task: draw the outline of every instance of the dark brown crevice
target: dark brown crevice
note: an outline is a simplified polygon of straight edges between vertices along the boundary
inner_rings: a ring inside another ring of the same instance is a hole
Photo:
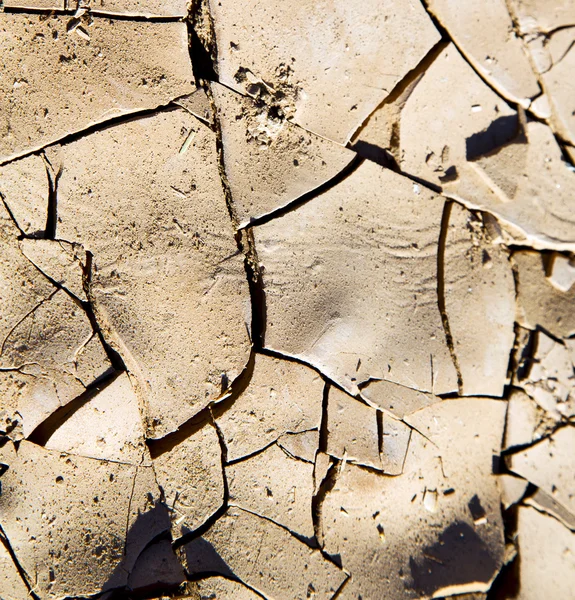
[[[331,555],[324,550],[324,545],[322,525],[322,515],[323,503],[328,495],[334,487],[337,481],[341,469],[342,461],[330,456],[330,465],[326,474],[319,487],[317,492],[312,498],[312,518],[314,529],[314,535],[318,546],[323,556],[329,560],[341,569],[342,567],[341,559]]]
[[[32,587],[26,572],[20,564],[8,538],[0,522],[0,544],[4,545],[6,550],[10,556],[24,584],[28,590],[29,597],[35,600],[40,600],[40,598],[34,591],[33,587]]]
[[[57,226],[57,195],[58,183],[62,173],[62,168],[61,166],[55,171],[48,161],[45,158],[45,164],[48,181],[48,192],[47,215],[44,238],[46,239],[53,240],[56,238]]]
[[[108,371],[101,376],[94,382],[87,386],[85,391],[80,395],[63,406],[60,407],[34,429],[27,439],[30,442],[40,446],[45,446],[54,433],[80,409],[115,381],[121,373],[114,371]]]
[[[399,99],[410,87],[412,88],[405,99],[405,102],[413,90],[431,65],[443,51],[447,46],[449,42],[444,39],[440,39],[428,52],[424,58],[400,80],[379,105],[370,113],[356,130],[348,144],[349,148],[361,154],[357,146],[362,132],[368,124],[372,116],[376,113],[384,106],[396,103]],[[388,150],[392,158],[397,159],[395,149],[399,149],[398,143],[394,143],[393,138],[391,146]],[[399,142],[398,135],[395,142]]]
[[[209,9],[209,0],[193,0],[190,6],[189,13],[185,21],[188,28],[188,44],[191,63],[196,85],[200,87],[206,87],[207,82],[218,81],[217,68],[217,46],[215,40],[214,26]]]
[[[328,426],[329,395],[329,391],[331,386],[329,382],[324,381],[324,385],[322,399],[322,412],[319,433],[319,438],[318,451],[326,453],[327,452],[329,431]]]
[[[86,261],[83,267],[83,272],[82,279],[84,291],[88,300],[80,302],[89,320],[93,330],[100,340],[108,359],[115,371],[122,372],[127,372],[128,370],[119,352],[113,348],[111,344],[107,341],[96,317],[93,305],[93,298],[91,290],[91,286],[93,259],[93,255],[90,251],[86,251]]]
[[[453,201],[448,200],[445,202],[441,222],[440,235],[439,237],[437,255],[437,289],[438,305],[445,334],[446,341],[457,375],[457,382],[459,395],[462,395],[462,387],[463,383],[449,323],[448,316],[446,311],[445,294],[445,256],[448,230],[450,217]]]
[[[251,219],[249,224],[243,227],[245,229],[250,229],[267,223],[271,221],[282,217],[296,210],[308,202],[337,186],[350,176],[365,162],[365,158],[356,153],[356,156],[352,159],[350,163],[329,180],[299,197],[291,201],[286,205],[275,210],[260,217]]]
[[[184,16],[155,16],[137,15],[117,13],[109,13],[105,11],[86,9],[86,13],[92,17],[110,20],[160,23],[164,23],[181,21]],[[37,15],[41,17],[59,16],[68,17],[73,17],[76,13],[76,8],[63,8],[65,9],[51,8],[19,7],[10,7],[0,6],[0,11],[9,14]]]

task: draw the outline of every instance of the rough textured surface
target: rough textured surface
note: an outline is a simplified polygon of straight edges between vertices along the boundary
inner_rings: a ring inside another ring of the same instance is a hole
[[[181,23],[164,24],[96,19],[90,18],[73,28],[72,17],[2,13],[0,17],[0,39],[2,78],[0,82],[0,163],[20,154],[43,146],[67,135],[118,116],[145,109],[152,109],[167,103],[173,98],[192,92],[192,72],[186,47],[186,27]],[[51,85],[43,84],[48,79]]]
[[[0,600],[433,600],[568,600],[575,590],[575,122],[574,118],[575,4],[570,0],[352,0],[166,0],[0,0]]]
[[[267,312],[266,347],[301,359],[312,364],[352,393],[356,393],[358,384],[372,378],[385,379],[424,391],[449,392],[456,389],[456,374],[447,346],[437,303],[437,281],[436,274],[438,235],[443,209],[442,199],[408,180],[366,160],[339,185],[321,194],[300,208],[266,224],[253,228],[263,270]]]
[[[241,258],[237,253],[218,175],[214,135],[207,127],[182,109],[161,112],[153,116],[136,119],[80,139],[57,150],[64,169],[59,184],[57,237],[79,243],[94,255],[90,293],[100,325],[125,362],[147,407],[147,427],[153,438],[168,433],[222,394],[241,371],[248,359],[249,343],[245,321],[248,310],[248,289]],[[86,161],[102,164],[101,177],[95,178],[84,169]],[[105,163],[117,165],[113,172],[105,172]],[[209,355],[202,351],[206,345],[212,346]]]
[[[367,0],[356,5],[340,0],[325,0],[319,3],[299,2],[289,6],[277,0],[269,1],[256,0],[240,5],[230,0],[209,2],[212,11],[218,48],[218,72],[222,83],[234,89],[279,105],[285,114],[305,129],[343,144],[347,142],[355,130],[408,72],[413,69],[440,37],[420,3],[413,0],[387,2],[383,7],[377,0]]]

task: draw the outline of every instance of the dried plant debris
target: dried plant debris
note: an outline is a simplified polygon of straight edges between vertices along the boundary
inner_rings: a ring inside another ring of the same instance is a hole
[[[520,38],[514,34],[512,20],[504,0],[485,0],[480,3],[465,4],[446,0],[425,0],[431,11],[445,28],[473,67],[504,97],[527,108],[531,99],[541,92]]]
[[[574,117],[575,5],[571,0],[487,0],[482,3],[430,0],[280,2],[276,0],[0,0],[0,599],[5,600],[141,599],[238,600],[495,600],[568,599],[575,588],[575,125]]]
[[[157,481],[163,493],[164,499],[170,513],[173,537],[178,538],[189,531],[193,531],[206,522],[224,503],[224,482],[220,442],[215,427],[207,421],[184,424],[183,431],[172,434],[152,447],[153,463]]]
[[[147,430],[152,438],[167,434],[226,392],[230,383],[241,373],[249,357],[249,341],[246,323],[249,313],[249,294],[242,257],[238,252],[218,174],[215,138],[213,131],[182,109],[164,111],[97,132],[57,148],[63,169],[58,188],[58,238],[81,244],[93,255],[90,295],[100,327],[125,362],[146,405]],[[95,172],[86,171],[85,163],[93,164]],[[107,164],[117,165],[110,173]]]
[[[217,69],[221,82],[227,86],[276,106],[289,118],[306,129],[344,145],[364,120],[410,70],[414,69],[427,53],[439,40],[439,34],[420,3],[414,0],[394,0],[385,4],[372,0],[355,5],[339,0],[330,0],[319,4],[302,2],[288,5],[278,0],[269,1],[255,0],[241,5],[231,0],[209,1],[214,23],[217,45]]]
[[[211,88],[221,129],[224,152],[224,167],[240,225],[245,225],[255,218],[261,217],[285,206],[328,181],[340,172],[355,158],[355,154],[335,143],[308,132],[287,120],[284,114],[274,106],[269,106],[261,100],[242,96],[220,85],[213,84]]]
[[[423,409],[410,417],[409,422],[421,433],[413,432],[403,475],[390,478],[350,465],[344,466],[322,505],[322,527],[326,552],[341,559],[343,567],[353,574],[345,589],[348,598],[428,598],[469,591],[486,591],[501,565],[503,557],[503,530],[499,508],[499,494],[495,478],[492,474],[492,455],[498,455],[506,404],[493,400],[468,399],[445,401]]]
[[[268,520],[237,508],[230,508],[205,534],[185,546],[188,568],[191,574],[209,573],[235,577],[267,598],[290,598],[302,600],[311,596],[318,599],[330,599],[345,581],[346,575],[316,549],[312,549],[281,527]]]
[[[450,392],[457,389],[457,377],[447,344],[437,300],[437,250],[444,202],[442,198],[404,177],[366,161],[340,184],[321,194],[296,210],[255,228],[254,234],[263,271],[267,317],[265,347],[307,361],[354,395],[358,390],[358,385],[370,379],[386,379],[421,391]]]
[[[253,371],[248,374],[249,380],[246,387],[226,410],[221,413],[216,405],[213,411],[226,446],[228,461],[234,461],[259,451],[288,433],[300,433],[319,426],[321,419],[324,384],[321,378],[313,370],[301,364],[264,355],[255,353]]]
[[[0,163],[112,118],[147,109],[153,109],[193,90],[193,76],[187,48],[187,31],[184,23],[163,23],[95,18],[89,16],[75,27],[73,16],[18,14],[1,13],[0,18],[0,47],[2,57],[0,87]]]
[[[229,503],[268,519],[306,538],[313,538],[314,532],[312,517],[313,474],[314,464],[291,457],[276,444],[272,444],[269,448],[249,458],[226,466],[226,473],[229,489]]]

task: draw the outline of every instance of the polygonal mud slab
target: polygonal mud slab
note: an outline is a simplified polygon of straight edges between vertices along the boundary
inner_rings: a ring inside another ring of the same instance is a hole
[[[313,3],[299,1],[288,5],[278,0],[255,0],[240,4],[231,0],[209,1],[214,26],[217,48],[217,69],[221,83],[233,89],[260,98],[269,106],[277,105],[285,115],[304,128],[344,145],[364,120],[410,70],[414,68],[439,39],[439,35],[420,3],[414,0],[393,0],[383,5],[376,0],[369,0],[357,3],[335,0]]]
[[[355,158],[355,154],[335,143],[315,135],[288,121],[277,107],[270,107],[263,102],[244,97],[223,86],[213,83],[211,89],[222,137],[224,165],[227,179],[240,226],[285,206],[331,179],[341,171]]]
[[[520,507],[518,511],[517,536],[519,551],[519,572],[520,596],[522,600],[538,600],[546,596],[552,590],[553,595],[558,598],[569,598],[573,593],[572,578],[568,575],[573,573],[575,569],[575,534],[569,530],[552,517],[542,514],[533,508],[527,507]]]
[[[531,99],[541,92],[521,40],[513,31],[513,23],[504,0],[484,0],[479,3],[458,2],[453,0],[427,0],[430,10],[447,30],[450,36],[473,66],[502,96],[527,108]]]
[[[174,539],[203,525],[224,503],[225,487],[220,443],[216,429],[211,423],[204,422],[186,424],[179,430],[151,446],[154,470],[158,484],[162,490],[165,502],[169,509]]]
[[[308,362],[354,395],[358,392],[358,385],[370,379],[386,379],[421,391],[448,392],[457,390],[457,377],[448,349],[438,306],[437,287],[437,254],[444,200],[409,180],[366,160],[339,184],[291,212],[253,229],[262,269],[267,315],[265,347]]]
[[[307,366],[257,353],[254,357],[253,366],[248,366],[244,386],[228,408],[225,403],[220,407],[214,407],[214,415],[222,433],[227,450],[227,460],[233,461],[250,455],[264,448],[288,432],[296,433],[319,427],[321,419],[324,382],[314,371]]]
[[[0,46],[2,78],[0,82],[0,163],[53,142],[68,135],[119,116],[164,105],[178,96],[190,93],[195,88],[192,84],[193,77],[187,44],[187,30],[184,23],[155,23],[129,20],[91,19],[84,29],[74,28],[71,16],[50,16],[0,13]]]
[[[569,337],[575,333],[575,312],[573,308],[575,300],[575,287],[571,287],[567,292],[560,291],[546,275],[547,271],[545,255],[527,250],[521,250],[513,253],[512,260],[515,266],[517,291],[517,322],[526,328],[533,329],[540,326],[558,338]]]
[[[133,552],[126,544],[127,527],[131,527],[140,511],[145,511],[149,504],[148,494],[153,491],[153,479],[147,478],[142,488],[134,483],[139,470],[146,469],[120,463],[90,459],[46,450],[22,440],[17,452],[6,445],[2,450],[2,462],[8,464],[8,469],[2,476],[2,493],[0,500],[3,529],[28,579],[43,598],[53,599],[94,594],[106,588],[125,584]],[[119,567],[123,559],[124,568]]]
[[[38,155],[31,155],[24,158],[5,165],[0,166],[0,196],[9,210],[17,225],[22,232],[28,235],[43,233],[46,228],[48,216],[48,209],[50,190],[50,182],[48,168],[43,158]]]
[[[230,508],[204,535],[185,546],[188,569],[191,574],[216,573],[228,576],[233,575],[268,598],[291,598],[303,600],[313,594],[318,600],[331,599],[346,578],[345,574],[329,561],[316,549],[312,549],[279,526],[267,520],[237,508]]]
[[[352,577],[345,587],[344,598],[426,598],[473,591],[486,591],[503,563],[503,528],[499,506],[499,491],[492,470],[493,455],[498,455],[504,421],[505,403],[491,400],[467,399],[445,401],[423,409],[410,417],[409,422],[414,428],[403,474],[398,477],[385,477],[351,465],[344,465],[321,506],[321,527],[325,551],[340,557],[344,568],[351,571]]]
[[[148,435],[156,438],[172,431],[222,394],[243,369],[249,357],[249,341],[246,323],[249,312],[249,293],[242,258],[238,253],[219,177],[214,132],[183,109],[174,109],[135,119],[112,128],[107,128],[50,151],[59,156],[63,169],[58,188],[58,237],[81,244],[94,255],[90,294],[98,322],[109,342],[122,356],[146,405]],[[92,171],[85,170],[85,163],[92,164]]]
[[[313,474],[314,464],[290,457],[277,444],[272,444],[269,448],[251,457],[227,466],[226,473],[229,489],[229,503],[271,520],[297,534],[310,539],[314,537],[314,531],[312,516]]]
[[[500,244],[493,241],[481,217],[471,213],[456,203],[450,205],[443,260],[445,312],[453,344],[453,349],[461,379],[461,395],[502,396],[508,379],[507,372],[510,354],[515,340],[514,328],[515,314],[515,288],[512,267],[509,261],[509,254]],[[469,322],[469,315],[473,315],[473,327]]]

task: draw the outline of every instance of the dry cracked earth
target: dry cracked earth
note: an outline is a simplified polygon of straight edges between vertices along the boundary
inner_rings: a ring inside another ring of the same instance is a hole
[[[575,589],[575,0],[195,0],[41,0],[3,0],[0,19],[0,591],[1,600],[174,598],[239,600],[346,599],[572,600]]]

